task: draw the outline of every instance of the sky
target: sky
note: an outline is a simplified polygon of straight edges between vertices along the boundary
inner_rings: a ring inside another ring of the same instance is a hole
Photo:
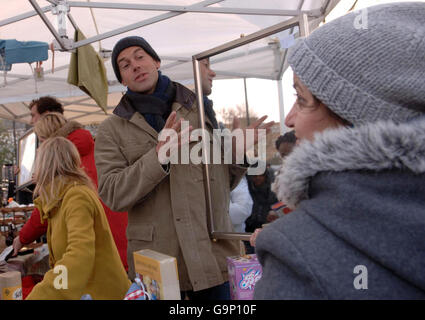
[[[279,116],[278,85],[278,81],[259,79],[250,78],[246,80],[247,90],[248,105],[251,117],[254,113],[257,116],[268,115],[269,120],[272,120],[276,122],[280,121]],[[223,108],[232,108],[237,105],[242,105],[245,109],[245,98],[244,83],[243,79],[239,79],[235,80],[215,80],[213,83],[213,91],[209,98],[214,101],[214,109],[219,117],[220,115],[218,111]],[[293,103],[293,94],[292,82],[288,78],[284,85],[284,105],[290,107]],[[290,71],[285,74],[285,80],[293,73]]]

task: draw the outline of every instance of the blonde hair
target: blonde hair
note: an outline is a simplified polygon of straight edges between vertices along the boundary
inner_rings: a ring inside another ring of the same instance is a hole
[[[47,203],[57,198],[57,192],[61,190],[64,186],[74,182],[88,186],[96,192],[95,186],[84,170],[80,167],[81,163],[80,156],[74,144],[65,138],[61,137],[53,137],[44,141],[38,149],[35,163],[34,178],[36,185],[34,192],[34,198],[38,196],[43,203]]]
[[[43,141],[51,137],[55,136],[55,133],[68,122],[66,118],[60,113],[56,112],[50,112],[43,114],[40,118],[36,123],[34,127],[34,130],[39,139]]]

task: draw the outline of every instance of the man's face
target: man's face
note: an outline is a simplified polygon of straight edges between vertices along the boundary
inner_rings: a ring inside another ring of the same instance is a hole
[[[200,60],[200,71],[202,84],[202,88],[203,94],[207,96],[211,94],[212,90],[212,84],[213,78],[217,75],[214,71],[210,69],[210,64],[209,59],[202,59],[204,60]]]
[[[264,174],[262,175],[257,175],[252,177],[252,180],[255,186],[258,187],[264,184],[266,180],[266,178]]]
[[[155,90],[156,85],[158,78],[158,70],[160,66],[160,62],[155,60],[140,47],[136,46],[132,46],[121,51],[117,58],[117,62],[120,72],[122,80],[122,84],[128,87],[132,91],[148,94],[152,94]]]
[[[39,119],[41,115],[38,113],[37,106],[35,103],[31,108],[30,110],[31,114],[31,125],[34,125]]]

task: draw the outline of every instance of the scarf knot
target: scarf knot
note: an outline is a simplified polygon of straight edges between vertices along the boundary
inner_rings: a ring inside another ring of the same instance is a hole
[[[173,102],[175,98],[176,91],[175,86],[169,78],[158,71],[158,81],[155,90],[152,94],[146,94],[134,92],[129,89],[126,94],[135,110],[141,114],[149,124],[152,127],[158,132],[162,130],[169,115],[170,115]],[[217,129],[218,125],[213,108],[213,102],[205,96],[203,96],[204,108],[207,116],[210,120],[214,128]]]
[[[146,94],[134,92],[129,89],[126,94],[135,110],[145,117],[146,121],[159,133],[165,125],[166,120],[171,112],[171,107],[175,97],[175,87],[167,76],[163,75],[158,70],[158,79],[155,90],[152,94]]]

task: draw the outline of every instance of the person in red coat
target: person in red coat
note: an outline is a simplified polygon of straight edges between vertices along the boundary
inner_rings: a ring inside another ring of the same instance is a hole
[[[35,131],[40,141],[42,141],[53,136],[63,136],[72,142],[76,146],[80,156],[82,165],[85,171],[97,187],[97,173],[94,160],[94,141],[91,134],[88,130],[83,129],[82,125],[75,121],[67,121],[61,113],[55,112],[49,112],[38,116],[35,122]],[[115,212],[111,210],[101,201],[105,211],[115,243],[126,271],[128,270],[127,257],[127,248],[126,229],[128,221],[127,212]],[[41,223],[39,210],[35,209],[32,213],[30,218],[20,231],[19,235],[14,239],[14,254],[16,254],[23,245],[31,243],[47,232],[47,223]]]

